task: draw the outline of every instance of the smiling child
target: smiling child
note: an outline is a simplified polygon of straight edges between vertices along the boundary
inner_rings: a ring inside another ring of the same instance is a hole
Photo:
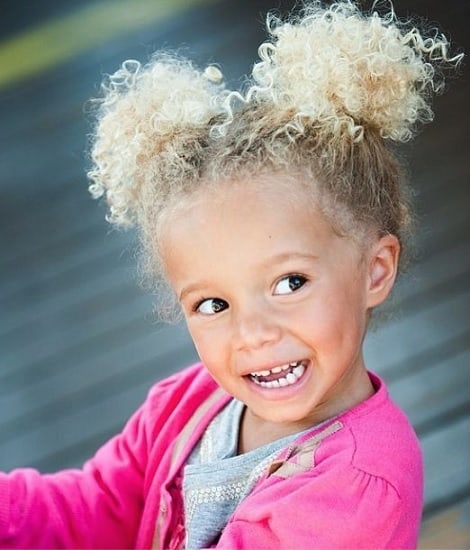
[[[268,17],[269,40],[262,45],[247,88],[240,92],[227,90],[216,66],[200,71],[184,59],[159,52],[146,67],[129,60],[105,82],[98,106],[90,190],[95,197],[106,196],[111,223],[137,226],[141,234],[144,264],[160,292],[167,292],[166,308],[181,310],[201,361],[155,386],[121,433],[110,441],[81,469],[43,476],[29,469],[0,475],[0,547],[301,549],[306,548],[416,548],[422,507],[422,462],[419,444],[409,421],[389,397],[385,383],[365,367],[362,346],[373,311],[388,298],[396,281],[412,217],[400,166],[391,145],[412,139],[418,124],[432,119],[431,94],[442,89],[442,69],[459,63],[461,56],[450,57],[445,36],[425,35],[393,14],[362,13],[354,3],[345,0],[326,7],[313,0],[286,21]]]

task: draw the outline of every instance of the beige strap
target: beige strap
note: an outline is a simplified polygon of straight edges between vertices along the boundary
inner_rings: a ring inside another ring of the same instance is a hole
[[[314,466],[314,458],[316,449],[320,446],[322,440],[343,428],[343,424],[338,421],[331,424],[301,445],[293,447],[292,451],[286,459],[273,462],[270,466],[269,471],[269,475],[275,475],[283,478],[287,478],[309,470]],[[289,461],[290,456],[294,459]]]
[[[174,466],[176,464],[194,431],[211,407],[226,394],[222,388],[217,387],[215,391],[198,407],[191,418],[180,433],[177,439],[173,449],[171,461],[171,470]]]
[[[186,446],[194,431],[205,415],[210,409],[214,405],[226,394],[219,386],[196,410],[191,418],[180,433],[177,439],[172,452],[170,467],[170,476],[174,473],[173,471],[180,458],[182,453]],[[161,502],[156,520],[152,548],[156,550],[161,550],[160,543],[164,520],[163,514],[168,512]]]

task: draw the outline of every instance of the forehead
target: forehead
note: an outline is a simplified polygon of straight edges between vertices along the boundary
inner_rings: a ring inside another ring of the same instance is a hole
[[[261,176],[235,178],[201,185],[199,189],[179,201],[164,217],[160,232],[163,240],[174,237],[190,225],[195,227],[205,223],[213,228],[218,227],[217,234],[229,225],[240,225],[239,231],[248,226],[272,223],[274,227],[279,225],[279,216],[288,212],[298,218],[316,219],[323,224],[329,225],[317,206],[314,186],[308,186],[302,179],[280,174],[265,174]],[[208,232],[207,239],[212,236]]]
[[[291,251],[315,253],[319,252],[330,253],[331,243],[339,238],[304,186],[278,178],[258,181],[240,180],[226,182],[215,190],[207,188],[195,194],[190,201],[173,211],[162,226],[159,240],[160,252],[168,274],[176,265],[186,264],[185,269],[191,264],[207,264],[208,269],[217,262],[230,262],[232,255],[247,258],[254,265],[271,255],[287,254]]]

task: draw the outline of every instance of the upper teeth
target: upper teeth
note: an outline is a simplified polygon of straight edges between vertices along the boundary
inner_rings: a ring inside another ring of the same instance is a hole
[[[277,374],[281,372],[289,369],[289,368],[298,366],[299,362],[292,362],[284,365],[278,366],[277,366],[269,370],[266,370],[258,371],[250,373],[251,376],[255,376],[262,377],[268,376],[271,374]]]
[[[251,373],[252,380],[259,385],[266,388],[275,388],[284,387],[295,383],[301,378],[305,371],[305,365],[301,362],[295,362],[268,370]],[[261,377],[266,376],[272,373],[278,373],[286,370],[292,367],[292,371],[288,373],[284,376],[275,380],[267,381],[258,379]]]

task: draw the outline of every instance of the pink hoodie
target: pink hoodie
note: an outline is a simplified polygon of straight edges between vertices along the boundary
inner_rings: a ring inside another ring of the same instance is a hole
[[[181,489],[183,465],[192,448],[211,420],[230,398],[216,384],[202,366],[198,364],[154,386],[144,404],[132,417],[121,434],[111,440],[80,470],[69,470],[47,476],[26,469],[0,475],[0,548],[181,548],[184,544],[184,521]],[[216,544],[217,548],[233,549],[372,548],[416,548],[422,503],[422,465],[420,449],[414,432],[403,413],[392,403],[382,381],[371,374],[377,391],[371,398],[301,438],[281,453],[250,494],[237,508]]]

